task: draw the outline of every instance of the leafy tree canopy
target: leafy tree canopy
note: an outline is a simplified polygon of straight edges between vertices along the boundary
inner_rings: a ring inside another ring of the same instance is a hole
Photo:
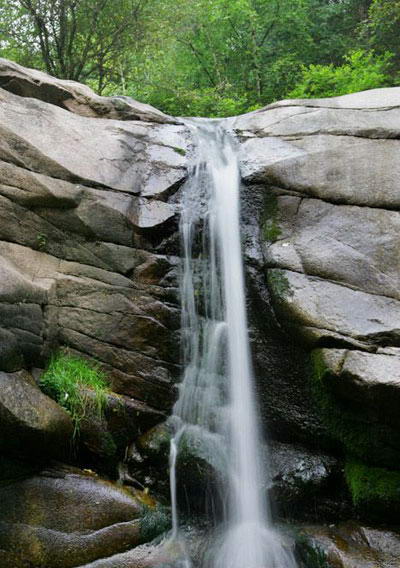
[[[56,76],[85,82],[102,94],[125,94],[154,105],[171,114],[186,115],[227,116],[263,106],[281,98],[337,95],[364,89],[396,84],[400,69],[400,45],[398,41],[400,18],[400,0],[0,0],[1,54],[25,65],[41,68]]]

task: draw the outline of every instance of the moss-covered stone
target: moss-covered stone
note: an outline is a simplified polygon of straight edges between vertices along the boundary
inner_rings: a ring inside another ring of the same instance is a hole
[[[275,300],[279,301],[287,297],[292,295],[292,293],[289,282],[286,276],[284,271],[280,269],[270,269],[267,273],[267,280],[269,288]]]
[[[149,542],[161,534],[170,529],[171,525],[171,518],[169,509],[159,506],[145,507],[143,515],[140,522],[140,540],[143,542]]]
[[[385,519],[389,519],[397,520],[400,513],[400,472],[378,467],[371,467],[365,464],[358,462],[350,461],[345,464],[345,476],[348,487],[351,494],[354,506],[362,512],[374,518],[382,518],[383,514]]]
[[[262,221],[262,234],[264,239],[272,243],[278,240],[281,234],[281,230],[279,226],[278,219],[278,201],[276,195],[272,193],[268,193],[265,199],[264,205],[264,209]]]
[[[327,363],[322,348],[312,351],[313,372],[311,381],[312,385],[312,392],[321,414],[323,420],[331,436],[333,445],[338,445],[343,449],[344,453],[358,460],[375,465],[393,468],[399,467],[400,461],[400,433],[389,426],[379,422],[372,422],[363,414],[362,409],[349,404],[344,399],[338,398],[332,388],[331,382],[333,370]]]
[[[332,568],[328,561],[326,554],[319,545],[305,535],[299,535],[296,539],[296,552],[298,563],[301,568]]]

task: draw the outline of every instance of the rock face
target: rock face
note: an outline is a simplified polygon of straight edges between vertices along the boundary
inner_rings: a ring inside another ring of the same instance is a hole
[[[79,471],[65,468],[45,471],[38,475],[10,483],[0,487],[0,496],[2,505],[0,515],[0,553],[1,565],[5,568],[22,568],[28,565],[43,568],[74,567],[130,549],[144,540],[143,517],[145,509],[138,499],[124,490]]]
[[[159,112],[157,123],[135,120],[95,119],[60,108],[60,97],[42,94],[65,91],[72,100],[83,92],[91,105],[92,96],[83,86],[67,84],[3,61],[0,67],[1,84],[10,91],[0,90],[0,269],[1,277],[0,302],[1,330],[0,369],[13,372],[24,366],[43,365],[50,352],[60,344],[101,361],[112,377],[112,390],[148,403],[158,409],[168,409],[174,397],[172,382],[176,376],[178,363],[175,332],[180,327],[174,275],[176,264],[174,245],[163,244],[174,229],[176,221],[176,206],[166,200],[177,191],[184,178],[188,141],[185,127],[162,123]],[[145,121],[156,119],[148,112]],[[25,97],[37,95],[41,100]]]
[[[42,393],[35,383],[33,378],[26,370],[15,373],[8,373],[0,372],[0,417],[1,429],[0,452],[16,452],[33,455],[36,459],[40,456],[65,457],[68,451],[73,431],[73,427],[71,419],[67,412],[51,399]]]
[[[32,69],[27,69],[11,61],[0,58],[0,87],[21,96],[35,98],[59,106],[79,115],[91,117],[108,118],[123,120],[142,120],[148,122],[177,124],[177,120],[148,105],[123,96],[113,97],[102,97],[97,95],[88,87],[76,82],[57,79],[49,76],[45,73]]]
[[[347,451],[365,460],[397,469],[400,445],[397,433],[397,399],[399,395],[400,298],[399,294],[400,252],[398,237],[400,224],[399,200],[400,110],[400,88],[370,91],[331,99],[283,101],[236,119],[233,125],[241,141],[241,162],[246,206],[259,221],[260,249],[251,245],[247,256],[257,276],[266,269],[267,290],[275,317],[288,343],[293,343],[305,353],[324,346],[322,355],[317,351],[314,355],[314,376],[325,376],[323,381],[315,381],[320,392],[315,412],[322,415],[321,398],[324,394],[325,413],[329,399],[331,414],[338,414],[338,418],[352,414],[355,429],[369,428],[376,431],[379,442],[368,444],[366,440],[362,449],[350,432],[345,444],[343,431],[340,435],[328,420],[329,435],[344,445]],[[290,377],[280,385],[283,392],[290,389]],[[291,426],[281,421],[281,436]],[[293,423],[298,419],[294,416],[285,421]],[[311,383],[304,370],[304,382]],[[379,444],[381,457],[376,451]]]
[[[309,566],[343,568],[393,568],[398,566],[400,551],[399,533],[386,530],[378,530],[349,523],[337,526],[333,525],[329,527],[305,527],[301,532],[301,538],[299,548],[300,564],[301,568],[308,568]]]
[[[54,458],[88,467],[116,477],[118,462],[124,459],[126,446],[151,427],[165,419],[176,397],[175,384],[180,372],[178,338],[180,322],[177,276],[179,245],[176,238],[178,190],[185,178],[190,139],[185,126],[153,108],[124,97],[102,98],[83,85],[56,79],[0,59],[0,503],[0,565],[5,568],[64,568],[83,565],[124,552],[168,529],[169,523],[154,528],[145,508],[132,494],[78,470],[52,465]],[[38,378],[40,371],[59,348],[67,349],[71,355],[97,360],[109,378],[111,391],[106,395],[104,416],[85,416],[80,423],[79,447],[72,439],[73,427],[69,414],[41,392],[27,369]]]
[[[65,457],[72,426],[68,414],[39,391],[29,371],[45,366],[51,354],[61,347],[73,354],[98,361],[111,380],[103,418],[82,420],[82,467],[102,467],[112,437],[115,462],[126,458],[120,466],[121,480],[135,486],[153,484],[153,477],[165,476],[158,485],[166,492],[167,436],[161,426],[176,397],[176,383],[180,375],[178,274],[180,249],[177,228],[180,188],[185,179],[192,142],[184,123],[125,97],[101,98],[86,87],[0,60],[0,450],[8,459],[0,463],[0,492],[11,506],[0,527],[0,564],[5,567],[134,566],[154,566],[166,560],[157,548],[125,552],[142,541],[139,518],[143,511],[134,497],[80,471],[52,468],[49,459]],[[360,515],[383,521],[394,498],[399,506],[400,298],[400,88],[371,91],[331,99],[283,101],[228,122],[238,137],[243,186],[243,234],[249,296],[250,333],[263,422],[272,437],[272,493],[281,502],[276,514],[309,522]],[[367,551],[353,544],[359,557],[333,551],[337,536],[327,530],[317,540],[329,549],[323,560],[328,565],[370,567]],[[30,451],[38,461],[30,468],[7,465],[9,459],[26,458]],[[47,496],[52,504],[62,503],[64,521],[45,508]],[[374,538],[371,531],[358,538],[358,528],[342,539],[350,542]],[[382,567],[390,565],[378,549],[371,561]],[[189,465],[184,475],[197,487]],[[397,536],[390,532],[393,546],[397,547]],[[17,548],[23,538],[25,555]],[[77,514],[67,509],[77,502]]]

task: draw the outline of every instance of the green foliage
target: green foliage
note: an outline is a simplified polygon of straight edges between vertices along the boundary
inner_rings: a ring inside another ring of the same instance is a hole
[[[173,150],[177,153],[183,156],[187,155],[186,154],[186,151],[183,149],[179,147],[173,147]]]
[[[87,416],[94,413],[99,417],[103,416],[108,388],[105,375],[97,365],[80,358],[63,353],[59,353],[51,358],[48,368],[39,380],[42,390],[62,406],[70,413],[74,426],[74,437],[79,433],[80,423]]]
[[[279,269],[269,269],[267,272],[267,279],[269,287],[271,290],[274,298],[278,301],[292,295],[293,293],[290,287],[289,282],[283,270]]]
[[[311,98],[336,96],[379,87],[388,86],[394,81],[390,76],[389,72],[392,54],[387,52],[382,55],[377,55],[372,51],[357,50],[344,57],[345,62],[342,66],[326,65],[312,65],[302,68],[302,76],[298,84],[288,95],[293,98]]]
[[[47,235],[43,233],[39,233],[36,237],[36,241],[37,249],[41,251],[45,250],[47,243]]]
[[[24,65],[43,69],[59,77],[83,81],[102,94],[123,94],[151,104],[170,114],[178,116],[231,116],[252,110],[288,96],[302,97],[339,95],[365,89],[395,84],[400,65],[400,43],[397,38],[400,19],[400,0],[227,0],[104,0],[0,0],[1,56],[11,58]]]
[[[312,394],[319,408],[321,416],[332,438],[333,442],[342,445],[345,453],[350,456],[363,461],[391,467],[398,463],[400,456],[400,452],[395,448],[400,446],[400,434],[392,429],[380,423],[376,424],[372,423],[364,416],[354,406],[350,406],[335,396],[330,385],[331,373],[325,363],[321,350],[317,349],[312,352],[313,373],[311,382]]]
[[[368,12],[368,17],[360,26],[360,34],[367,45],[375,49],[378,53],[391,52],[394,56],[394,71],[400,71],[400,46],[399,37],[400,15],[400,0],[373,0]]]
[[[395,471],[383,468],[371,467],[359,462],[349,461],[345,466],[345,478],[355,506],[371,514],[389,510],[393,513],[399,514],[400,506],[400,471]]]

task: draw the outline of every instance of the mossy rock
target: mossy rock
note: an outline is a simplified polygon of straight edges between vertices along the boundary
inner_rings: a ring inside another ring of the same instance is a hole
[[[312,352],[313,373],[311,379],[312,393],[320,411],[322,419],[328,430],[332,440],[332,447],[342,449],[343,453],[361,461],[374,465],[397,469],[400,464],[400,432],[389,425],[384,423],[370,420],[368,415],[364,413],[362,405],[356,405],[338,396],[334,389],[332,380],[335,376],[335,363],[340,367],[340,361],[328,360],[327,353],[331,350],[317,349]]]
[[[284,270],[278,269],[269,269],[267,272],[267,278],[268,286],[270,290],[275,301],[279,302],[283,300],[289,296],[293,296],[293,291],[291,290],[289,282]]]
[[[365,464],[353,461],[348,461],[345,466],[345,477],[354,505],[358,511],[374,520],[391,520],[398,523],[400,512],[400,472],[378,467],[371,467]]]
[[[277,196],[273,193],[268,193],[265,198],[263,215],[262,218],[262,235],[265,240],[271,243],[276,242],[281,235],[281,230],[279,226],[279,216],[278,201]]]
[[[299,535],[296,541],[296,552],[299,568],[332,568],[332,565],[328,561],[325,551],[316,543],[312,539],[308,538],[304,535]]]

